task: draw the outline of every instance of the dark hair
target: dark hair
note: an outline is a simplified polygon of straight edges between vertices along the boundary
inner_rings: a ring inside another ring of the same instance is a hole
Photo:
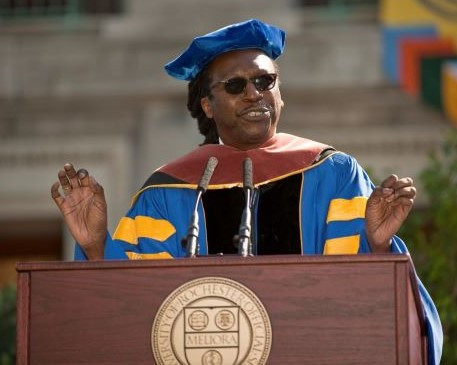
[[[205,68],[192,80],[188,83],[188,94],[187,107],[192,117],[197,119],[198,123],[199,132],[205,137],[204,142],[200,145],[209,144],[219,144],[219,137],[214,119],[207,117],[201,105],[201,99],[207,96],[210,98],[212,97],[210,91],[211,78],[208,71],[208,68]]]

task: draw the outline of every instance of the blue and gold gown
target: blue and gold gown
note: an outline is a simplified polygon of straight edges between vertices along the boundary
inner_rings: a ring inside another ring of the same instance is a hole
[[[286,134],[278,133],[258,149],[243,151],[224,145],[204,145],[179,159],[156,170],[134,198],[131,208],[121,220],[113,236],[107,235],[105,246],[105,259],[155,259],[184,257],[186,253],[181,241],[186,236],[190,219],[195,205],[197,184],[210,156],[215,156],[219,162],[206,193],[198,207],[199,219],[199,255],[236,253],[232,238],[238,232],[244,201],[242,186],[242,161],[247,157],[252,158],[254,182],[252,236],[254,254],[268,254],[367,254],[371,252],[365,231],[365,213],[366,203],[374,187],[368,176],[354,158],[320,143]],[[429,364],[438,364],[441,356],[443,335],[440,320],[434,304],[422,283],[417,279],[425,315],[429,341],[428,346]],[[392,253],[407,253],[407,247],[399,237],[393,236],[391,248]],[[86,259],[83,251],[76,245],[75,259]]]

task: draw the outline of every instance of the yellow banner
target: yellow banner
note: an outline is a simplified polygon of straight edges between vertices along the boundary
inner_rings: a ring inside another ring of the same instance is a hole
[[[437,28],[441,36],[452,38],[457,46],[457,2],[453,0],[381,0],[380,5],[380,20],[384,25],[391,26],[423,24],[434,24]]]
[[[456,127],[457,125],[457,62],[448,62],[443,69],[442,89],[443,101],[443,106],[446,114],[451,120]]]

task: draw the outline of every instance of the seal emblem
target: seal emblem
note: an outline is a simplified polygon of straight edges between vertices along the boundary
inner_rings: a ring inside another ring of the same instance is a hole
[[[261,365],[266,363],[271,347],[272,335],[271,324],[265,308],[256,295],[245,286],[233,280],[220,277],[204,277],[187,282],[176,289],[165,299],[157,313],[152,326],[151,340],[154,357],[158,365],[238,365],[244,363],[255,365]]]

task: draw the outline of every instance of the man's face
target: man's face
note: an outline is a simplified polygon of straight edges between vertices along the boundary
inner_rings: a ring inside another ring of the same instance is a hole
[[[249,79],[267,74],[273,74],[277,72],[273,61],[260,50],[239,50],[225,53],[213,60],[209,66],[209,73],[212,81],[210,95],[201,100],[202,107],[207,117],[214,119],[220,137],[224,144],[232,146],[242,150],[246,150],[258,147],[272,137],[275,133],[283,103],[279,89],[279,79],[271,90],[258,91],[252,82],[248,82],[244,91],[235,95],[227,93],[222,82],[237,77]]]

